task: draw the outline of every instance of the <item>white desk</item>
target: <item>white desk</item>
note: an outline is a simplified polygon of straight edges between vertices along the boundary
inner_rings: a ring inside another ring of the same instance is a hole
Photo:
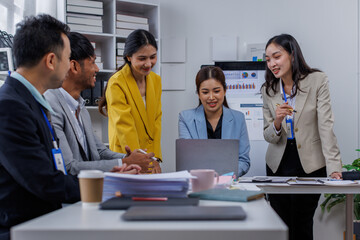
[[[11,229],[11,240],[46,240],[50,239],[55,240],[71,239],[78,240],[136,239],[157,240],[182,240],[186,239],[201,240],[217,240],[221,239],[254,240],[283,240],[287,239],[287,227],[281,220],[264,199],[244,203],[211,201],[201,201],[200,205],[204,206],[217,205],[239,205],[243,207],[247,214],[247,219],[242,221],[151,221],[129,222],[123,221],[120,217],[125,211],[104,211],[96,209],[83,209],[80,202],[16,226]]]
[[[346,194],[346,209],[345,218],[346,224],[345,222],[346,229],[345,240],[353,240],[353,194],[360,194],[360,184],[348,185],[331,186],[325,185],[308,185],[304,186],[284,184],[255,184],[265,192],[271,194],[318,194],[329,193],[342,194]]]

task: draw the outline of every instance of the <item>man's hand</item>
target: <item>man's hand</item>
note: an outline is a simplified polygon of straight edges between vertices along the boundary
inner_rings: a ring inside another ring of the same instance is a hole
[[[125,174],[139,174],[141,170],[141,167],[138,165],[134,164],[130,164],[129,166],[125,163],[124,162],[122,166],[116,166],[110,171],[113,172]]]
[[[122,159],[123,164],[125,163],[128,165],[132,164],[136,164],[140,166],[141,168],[141,173],[151,173],[152,171],[153,165],[149,163],[153,162],[152,161],[151,157],[155,156],[154,155],[154,153],[149,153],[145,154],[141,153],[136,150],[135,150],[131,152],[130,148],[127,146],[126,145],[125,149],[129,155],[129,156],[126,157]]]

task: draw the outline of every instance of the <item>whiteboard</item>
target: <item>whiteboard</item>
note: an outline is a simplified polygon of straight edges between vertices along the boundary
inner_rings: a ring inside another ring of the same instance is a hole
[[[251,147],[250,152],[250,159],[265,159],[265,155],[268,143],[264,140],[263,133],[263,114],[262,109],[263,103],[260,92],[261,87],[265,80],[265,62],[231,61],[233,62],[215,62],[215,65],[221,68],[224,73],[226,81],[226,97],[229,107],[232,109],[244,112]],[[249,171],[246,175],[250,176],[257,175],[265,175],[265,166],[264,162],[255,161],[251,161],[251,166]]]

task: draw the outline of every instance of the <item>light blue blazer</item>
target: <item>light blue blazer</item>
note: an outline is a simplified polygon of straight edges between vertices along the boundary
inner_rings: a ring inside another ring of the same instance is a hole
[[[244,114],[238,111],[230,109],[224,106],[223,107],[223,116],[221,134],[221,139],[239,139],[239,162],[238,171],[239,177],[247,173],[249,169],[250,165],[250,160],[249,156],[250,146],[248,134],[245,119]],[[201,105],[194,109],[187,110],[183,111],[179,114],[179,122],[178,126],[179,130],[179,138],[186,139],[208,139],[205,115],[203,106]]]

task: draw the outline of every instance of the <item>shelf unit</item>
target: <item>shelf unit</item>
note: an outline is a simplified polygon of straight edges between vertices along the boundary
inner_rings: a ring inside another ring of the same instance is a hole
[[[158,0],[139,1],[133,0],[87,0],[90,1],[97,1],[103,3],[103,33],[79,31],[79,32],[87,37],[91,41],[96,42],[97,51],[101,50],[101,59],[103,63],[103,68],[99,71],[112,73],[116,72],[116,47],[119,42],[124,43],[126,39],[116,34],[116,14],[118,13],[133,16],[144,17],[148,18],[149,30],[154,36],[158,45],[158,59],[157,63],[154,67],[153,71],[160,75],[160,55],[161,57],[160,48],[160,9]],[[95,134],[106,144],[108,141],[108,123],[107,118],[103,117],[98,111],[96,106],[87,107],[91,116]],[[57,11],[58,19],[66,23],[67,17],[67,13],[66,9],[67,5],[67,0],[58,0]]]

